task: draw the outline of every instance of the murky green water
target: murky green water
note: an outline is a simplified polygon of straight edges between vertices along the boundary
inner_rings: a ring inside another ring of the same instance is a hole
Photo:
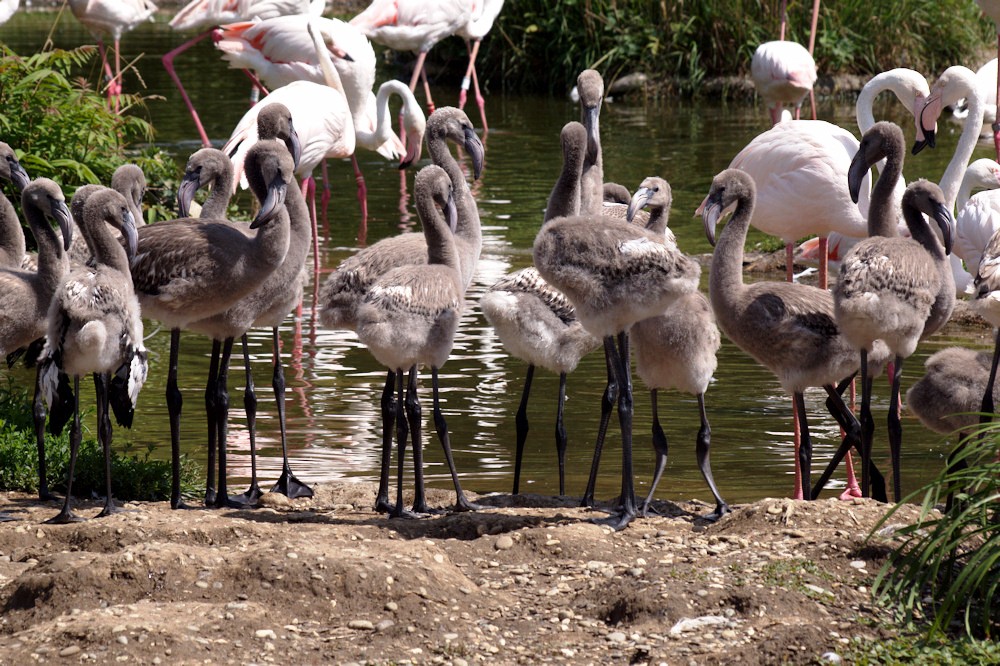
[[[510,491],[514,450],[514,419],[527,366],[507,356],[477,308],[478,295],[502,274],[527,265],[545,201],[560,168],[559,131],[564,122],[578,117],[578,108],[565,99],[489,95],[486,164],[482,178],[473,185],[484,229],[483,256],[452,357],[442,371],[443,404],[464,486],[475,491]],[[281,332],[288,384],[288,425],[294,470],[304,479],[377,478],[380,446],[379,394],[385,374],[352,334],[316,327],[309,294],[300,327],[289,318]],[[691,217],[713,177],[748,140],[767,127],[765,111],[742,105],[670,100],[649,105],[638,101],[605,103],[601,124],[606,177],[634,189],[645,175],[662,175],[673,185],[673,228],[684,251],[706,256],[710,251],[699,221]],[[772,376],[724,340],[715,381],[707,396],[712,432],[712,465],[720,491],[731,502],[788,494],[793,480],[791,403]],[[137,64],[149,93],[166,98],[148,102],[158,141],[182,160],[199,145],[193,124],[159,62],[159,56],[180,42],[162,16],[122,40],[126,60],[142,55]],[[249,82],[241,72],[227,69],[208,41],[178,59],[178,68],[213,140],[224,141],[248,105]],[[593,353],[569,379],[566,424],[570,439],[567,490],[581,494],[587,478],[605,376],[603,358]],[[698,425],[696,401],[688,395],[664,395],[660,413],[672,448],[659,497],[711,499],[694,463],[694,440]],[[551,494],[558,491],[553,432],[557,378],[541,370],[535,377],[522,489]],[[369,189],[368,243],[413,227],[417,221],[394,166],[367,152],[360,154]],[[168,456],[169,440],[164,394],[169,336],[161,330],[147,340],[152,360],[149,380],[141,395],[134,431],[116,430],[116,440],[156,444],[155,456]],[[322,263],[327,270],[355,251],[359,211],[351,168],[347,161],[330,163],[331,198],[328,230],[322,242]],[[180,377],[184,398],[183,439],[187,454],[205,458],[203,391],[211,343],[195,335],[182,337]],[[278,430],[270,384],[270,332],[254,331],[251,341],[259,404],[258,433],[263,476],[274,480],[280,469]],[[939,470],[948,445],[904,414],[904,490],[912,490]],[[242,364],[235,359],[231,371],[230,471],[235,483],[249,474],[248,440],[241,410]],[[0,38],[21,54],[43,45],[56,14],[19,15],[0,29]],[[807,393],[816,474],[837,444],[838,430],[824,407],[822,390]],[[635,437],[637,486],[643,493],[652,467],[649,400],[637,380]],[[951,344],[989,347],[988,331],[950,332],[927,341],[907,363],[903,390],[920,374],[928,354]],[[958,137],[952,126],[943,128],[937,148],[909,161],[905,176],[939,179]],[[612,426],[598,493],[608,497],[618,491],[620,462]],[[429,484],[450,488],[447,469],[432,429],[425,431]],[[52,32],[53,43],[64,48],[91,40],[67,12]],[[819,116],[856,131],[851,104],[823,102]],[[875,116],[896,119],[910,135],[912,124],[903,120],[899,106],[886,100]],[[887,407],[887,382],[876,383],[876,419],[882,425]],[[889,468],[882,426],[875,441],[880,467]],[[458,90],[439,88],[434,91],[438,104],[456,103]],[[429,380],[421,389],[430,414]],[[136,89],[136,78],[128,77],[126,89]],[[975,157],[990,156],[989,147],[982,147]],[[412,172],[406,174],[407,190],[412,189]],[[479,124],[474,106],[469,116]]]

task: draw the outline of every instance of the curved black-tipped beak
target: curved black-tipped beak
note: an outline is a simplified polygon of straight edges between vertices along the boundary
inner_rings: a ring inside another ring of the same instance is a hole
[[[64,241],[64,250],[69,251],[72,242],[73,230],[74,225],[72,216],[64,201],[50,198],[50,214],[57,222],[60,228]]]
[[[952,232],[955,222],[949,210],[944,204],[936,203],[933,210],[933,217],[941,231],[945,251],[946,255],[950,255],[952,250],[953,240]]]
[[[453,192],[449,191],[449,195],[444,208],[445,219],[452,233],[456,233],[458,218],[457,207],[454,199]]]
[[[20,194],[29,183],[30,179],[27,173],[19,161],[11,156],[8,156],[8,163],[11,179],[11,180]]]
[[[298,169],[301,157],[302,149],[300,138],[294,127],[292,120],[290,118],[289,123],[289,135],[285,143],[287,148],[293,159],[294,168]]]
[[[721,218],[723,209],[721,204],[718,200],[711,198],[706,202],[702,211],[702,216],[704,228],[708,242],[714,247],[716,242],[715,233],[715,229],[719,219]]]
[[[287,184],[279,177],[275,177],[268,186],[266,196],[257,215],[250,225],[250,229],[256,229],[274,219],[282,209],[284,203],[287,190]]]
[[[936,130],[932,129],[930,130],[924,130],[924,140],[915,140],[915,141],[911,149],[911,154],[916,155],[926,147],[933,149],[936,145]]]
[[[864,179],[869,173],[870,168],[865,156],[863,150],[859,149],[853,158],[848,171],[848,181],[849,191],[851,198],[854,203],[858,203],[861,187]]]
[[[135,218],[131,212],[126,207],[122,214],[122,226],[121,231],[125,239],[127,256],[130,263],[134,258],[137,252],[138,238]]]
[[[471,127],[464,128],[465,139],[464,148],[469,154],[473,164],[473,171],[474,179],[478,180],[481,176],[484,160],[485,149],[479,137]]]
[[[627,208],[626,215],[626,219],[630,222],[632,222],[636,213],[644,207],[653,193],[649,188],[639,187],[633,195]]]
[[[180,218],[190,217],[190,206],[200,185],[200,168],[189,171],[186,171],[178,190],[177,198],[178,214]]]

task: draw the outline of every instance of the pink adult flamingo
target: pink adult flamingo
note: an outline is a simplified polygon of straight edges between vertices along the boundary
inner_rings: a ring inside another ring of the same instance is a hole
[[[470,0],[472,9],[469,22],[460,28],[457,34],[465,40],[469,54],[469,63],[461,85],[458,108],[463,109],[467,99],[467,93],[471,82],[474,89],[475,98],[480,111],[484,134],[488,131],[488,127],[485,114],[485,100],[480,91],[475,63],[482,38],[489,32],[503,5],[504,0]]]
[[[102,60],[103,68],[109,80],[107,91],[109,103],[118,112],[118,99],[121,93],[120,40],[123,33],[129,31],[150,18],[157,8],[151,0],[69,0],[70,8],[76,19],[88,29],[97,40]],[[107,35],[111,36],[114,42],[115,66],[113,74],[108,61],[103,39]]]
[[[413,151],[413,145],[407,146],[387,126],[380,130],[378,126],[378,105],[374,92],[376,58],[370,42],[358,28],[339,20],[305,15],[294,15],[259,21],[225,25],[218,31],[216,45],[231,66],[255,70],[265,84],[273,89],[297,80],[307,80],[332,86],[342,90],[350,108],[358,145],[390,159],[400,158]],[[363,221],[367,218],[366,186],[356,155],[352,155]],[[416,102],[410,90],[404,87],[392,89],[415,108]],[[323,61],[331,65],[333,69],[325,75]],[[315,42],[308,33],[310,24],[316,33]],[[323,196],[324,209],[329,196],[326,189]],[[423,139],[418,133],[409,143]]]
[[[751,64],[751,75],[755,88],[767,107],[773,124],[780,122],[783,105],[788,104],[794,106],[796,119],[799,118],[801,104],[810,93],[817,79],[816,65],[811,53],[800,44],[790,41],[770,41],[762,44],[756,49]]]
[[[361,29],[369,39],[397,51],[411,51],[417,53],[417,59],[409,86],[411,91],[415,90],[418,77],[422,77],[429,114],[435,109],[424,67],[427,52],[441,39],[457,33],[468,25],[473,14],[471,0],[374,0],[368,7],[349,22]]]
[[[994,21],[998,38],[998,58],[1000,58],[1000,0],[975,0],[985,16]],[[1000,125],[994,124],[994,143],[998,161],[1000,159]],[[996,85],[997,95],[994,100],[1000,99],[1000,69],[998,69],[996,81]]]
[[[210,147],[211,143],[196,111],[174,67],[174,59],[179,55],[212,34],[211,28],[222,24],[245,20],[264,19],[306,11],[319,16],[326,3],[321,0],[222,0],[192,0],[173,17],[169,24],[175,31],[203,30],[197,36],[189,40],[162,56],[163,65],[180,92],[181,96],[191,115],[204,147]]]

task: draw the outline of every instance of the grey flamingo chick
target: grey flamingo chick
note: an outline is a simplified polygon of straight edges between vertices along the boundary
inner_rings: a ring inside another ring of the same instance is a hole
[[[254,164],[254,169],[266,169],[256,175],[268,186],[268,194],[250,227],[258,232],[251,236],[227,221],[181,218],[139,228],[138,252],[131,265],[134,286],[145,316],[159,321],[171,329],[171,340],[167,390],[167,403],[170,420],[173,476],[171,494],[171,508],[182,508],[179,483],[180,461],[179,429],[182,398],[177,386],[177,364],[181,329],[227,310],[256,289],[284,260],[289,248],[290,236],[288,215],[282,205],[287,184],[273,164],[263,161]]]
[[[181,217],[191,216],[191,204],[197,191],[206,188],[210,189],[210,193],[202,204],[198,216],[207,219],[225,219],[233,191],[234,174],[232,163],[223,151],[213,148],[202,148],[189,156],[182,181],[178,189],[178,212]]]
[[[925,374],[909,388],[906,394],[907,408],[930,430],[945,435],[959,433],[960,440],[965,438],[965,433],[979,425],[981,421],[979,414],[991,373],[992,355],[986,352],[960,347],[950,347],[936,352],[925,361]],[[1000,397],[994,384],[990,397],[994,402]]]
[[[72,220],[59,186],[51,180],[42,178],[29,183],[22,193],[22,208],[38,248],[37,271],[28,271],[17,268],[0,268],[0,356],[7,356],[45,337],[49,305],[69,266],[66,250],[72,242]],[[36,373],[33,416],[39,460],[39,498],[52,499],[47,482],[44,444],[45,404]],[[50,225],[49,219],[59,223],[62,234],[61,242]]]
[[[600,135],[599,121],[604,92],[604,83],[601,74],[593,69],[587,69],[580,73],[577,80],[577,89],[579,94],[581,109],[581,122],[585,127],[588,139],[584,164],[581,176],[581,196],[580,209],[582,214],[600,214],[604,196],[603,180],[604,182],[602,149]]]
[[[541,278],[536,268],[528,267],[501,278],[484,293],[480,300],[481,309],[509,354],[529,362],[521,399],[515,419],[517,440],[515,457],[513,493],[518,494],[522,459],[528,430],[527,406],[535,367],[539,366],[559,374],[559,389],[555,430],[559,475],[559,495],[565,495],[565,456],[567,448],[567,437],[563,421],[567,374],[574,370],[583,356],[597,348],[601,342],[584,330],[567,298]],[[586,130],[579,122],[569,122],[562,128],[563,169],[548,199],[544,220],[579,214],[581,175],[587,142]]]
[[[213,351],[209,383],[206,389],[206,405],[209,416],[210,445],[215,438],[219,453],[219,485],[214,502],[218,506],[226,505],[230,499],[227,492],[224,460],[229,401],[227,386],[229,360],[235,338],[240,337],[243,343],[247,383],[244,398],[251,444],[251,455],[255,456],[256,399],[250,367],[246,333],[253,326],[271,327],[274,362],[272,380],[278,412],[283,456],[282,474],[272,490],[294,498],[312,496],[312,490],[292,473],[288,460],[284,405],[285,385],[277,328],[301,302],[304,282],[309,277],[304,265],[312,240],[312,227],[305,201],[297,187],[285,191],[284,205],[290,222],[290,243],[284,261],[252,292],[225,311],[207,319],[189,324],[189,330],[207,335],[213,339]],[[254,172],[248,172],[248,179],[255,194],[261,201],[267,200],[269,184],[261,181],[259,173],[273,171],[281,182],[294,178],[294,163],[285,146],[277,141],[262,141],[251,155],[259,165]],[[265,108],[258,118],[262,138],[273,138],[266,114],[281,112],[277,103]],[[244,496],[245,500],[253,502],[262,494],[257,484],[255,462],[253,462],[251,486]],[[221,362],[218,353],[221,341]]]
[[[66,523],[82,520],[72,510],[72,484],[81,437],[79,413],[79,377],[93,372],[96,392],[98,435],[105,457],[106,500],[99,518],[117,512],[112,496],[111,457],[112,429],[109,410],[112,406],[112,382],[117,382],[127,395],[124,410],[117,406],[115,411],[120,424],[130,428],[135,404],[147,374],[146,351],[142,344],[143,330],[138,301],[135,296],[129,271],[129,258],[136,250],[137,238],[135,225],[128,201],[115,190],[104,188],[87,198],[80,227],[95,260],[94,267],[80,266],[69,272],[53,297],[49,310],[46,344],[40,362],[40,375],[46,399],[50,406],[56,394],[60,372],[73,377],[74,415],[71,430],[71,449],[66,496],[61,512],[47,522]],[[126,240],[126,250],[110,231],[109,224],[118,229]]]
[[[837,324],[851,344],[860,351],[862,382],[861,422],[863,467],[862,494],[867,497],[867,480],[865,474],[870,459],[874,426],[871,413],[871,389],[868,356],[876,339],[884,341],[894,358],[888,422],[890,453],[892,462],[894,497],[898,501],[901,495],[900,462],[902,427],[899,416],[899,394],[903,360],[914,352],[918,342],[937,330],[948,318],[954,305],[954,283],[948,258],[951,246],[951,233],[954,223],[939,187],[922,179],[908,186],[902,201],[903,215],[913,238],[891,238],[871,237],[857,244],[843,261],[837,283],[833,291]],[[922,215],[927,214],[940,227],[944,240],[944,247]],[[876,204],[877,193],[873,188],[872,205]]]
[[[744,245],[756,197],[756,186],[749,174],[737,169],[726,169],[714,178],[702,215],[707,236],[715,248],[712,259],[709,286],[710,300],[720,329],[737,346],[774,374],[785,391],[791,395],[801,426],[801,443],[796,456],[796,493],[809,500],[821,488],[811,489],[809,484],[812,449],[804,398],[805,388],[822,386],[828,394],[827,407],[847,434],[845,442],[860,444],[859,426],[840,396],[836,383],[854,375],[858,368],[857,353],[835,324],[833,298],[829,291],[808,285],[785,282],[758,282],[744,285],[742,270]],[[735,211],[716,241],[715,228],[724,211],[734,205]],[[872,356],[882,362],[887,360],[888,352],[882,345],[876,345]]]
[[[468,154],[472,164],[473,178],[478,179],[483,168],[484,148],[465,112],[452,107],[442,107],[431,114],[426,125],[425,139],[432,162],[445,170],[452,182],[452,193],[458,216],[455,237],[464,289],[471,284],[482,248],[482,234],[477,206],[461,167],[448,148],[449,141],[461,147]],[[384,273],[399,266],[424,264],[427,256],[426,241],[422,233],[404,233],[380,241],[345,260],[329,275],[322,287],[319,298],[319,319],[323,325],[334,329],[357,330],[357,309],[371,287]],[[391,429],[384,428],[380,480],[375,506],[380,512],[393,510],[388,500],[388,490],[392,435]],[[394,374],[389,371],[382,397],[381,407],[384,424],[390,422],[386,416],[394,412],[393,399]]]
[[[701,423],[696,439],[696,455],[699,469],[715,499],[717,507],[706,519],[716,520],[730,511],[715,485],[709,460],[711,430],[705,407],[705,393],[717,366],[716,354],[722,342],[710,304],[701,292],[695,291],[678,298],[660,315],[637,322],[629,331],[635,353],[637,373],[650,391],[653,416],[652,439],[656,455],[655,471],[649,492],[641,508],[645,515],[667,463],[668,443],[659,419],[657,396],[660,389],[674,389],[697,396]],[[628,219],[634,222],[639,211],[644,207],[649,209],[647,228],[655,233],[667,233],[668,216],[672,198],[670,185],[663,178],[651,177],[643,180],[628,206]],[[596,454],[595,467],[592,471],[592,481],[596,481]]]
[[[534,262],[542,278],[566,295],[573,305],[584,328],[593,335],[602,338],[619,390],[617,398],[623,450],[621,509],[607,521],[615,529],[623,529],[637,514],[632,466],[632,392],[628,340],[628,328],[639,321],[662,313],[674,300],[697,289],[701,266],[666,242],[665,236],[623,221],[592,214],[559,218],[549,221],[536,236],[533,251]]]
[[[454,464],[446,422],[440,409],[438,372],[450,354],[463,307],[465,287],[462,283],[460,256],[454,237],[457,221],[450,177],[441,167],[430,165],[419,171],[415,180],[416,205],[424,230],[427,249],[427,264],[401,266],[382,275],[370,288],[358,310],[358,337],[376,359],[394,373],[397,394],[394,416],[398,449],[397,501],[391,512],[394,517],[405,516],[403,497],[403,463],[408,430],[412,439],[416,480],[413,510],[418,513],[427,513],[422,470],[421,411],[416,389],[418,363],[431,366],[433,388],[433,418],[451,473],[457,496],[457,510],[471,510],[479,508],[467,500],[462,490]],[[409,369],[409,379],[404,395],[404,372]]]

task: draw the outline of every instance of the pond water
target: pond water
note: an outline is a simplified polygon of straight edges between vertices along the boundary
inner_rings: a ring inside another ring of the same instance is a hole
[[[561,165],[559,130],[580,113],[569,99],[488,94],[489,129],[483,178],[473,184],[485,235],[482,259],[451,359],[441,371],[443,405],[463,486],[478,492],[511,490],[514,449],[514,421],[527,365],[507,355],[478,309],[478,296],[501,275],[530,264],[532,245],[547,197]],[[386,373],[350,333],[326,330],[316,325],[309,289],[301,322],[288,319],[281,332],[288,385],[287,419],[293,470],[305,481],[377,478],[380,448],[379,396]],[[767,112],[754,105],[639,99],[605,103],[601,124],[606,177],[634,189],[647,174],[664,176],[674,192],[672,227],[683,250],[698,256],[712,252],[693,213],[715,175],[750,138],[767,128]],[[724,497],[731,503],[789,494],[793,480],[791,403],[772,375],[724,339],[715,380],[707,394],[714,476]],[[159,58],[185,38],[166,26],[169,16],[161,15],[123,38],[123,61],[135,60],[146,87],[150,117],[157,130],[157,142],[182,162],[200,145],[193,125]],[[248,106],[249,80],[241,73],[227,68],[207,40],[178,59],[177,66],[214,142],[222,143]],[[570,441],[567,463],[567,492],[580,495],[586,483],[605,378],[604,358],[592,353],[569,378],[565,421]],[[675,500],[696,497],[712,501],[695,465],[694,442],[699,420],[693,396],[670,394],[660,397],[661,418],[671,445],[669,463],[657,496]],[[533,387],[521,490],[554,495],[558,490],[553,430],[558,378],[539,370]],[[359,155],[369,188],[368,244],[418,224],[408,197],[415,169],[405,173],[405,189],[395,167],[371,152]],[[164,395],[169,334],[146,322],[151,361],[149,380],[141,394],[134,430],[115,429],[117,444],[154,445],[154,457],[169,457],[169,433]],[[332,191],[326,231],[321,230],[321,260],[325,272],[358,249],[359,210],[350,163],[336,160],[328,166]],[[204,384],[211,346],[207,338],[183,335],[179,376],[184,400],[182,436],[186,454],[205,460]],[[270,331],[252,331],[251,350],[259,404],[258,425],[259,467],[264,479],[275,480],[280,470],[280,441],[270,379]],[[47,38],[63,48],[93,41],[69,13],[20,13],[0,29],[0,39],[24,55],[41,48]],[[950,445],[904,412],[903,492],[915,489],[938,472]],[[249,475],[248,439],[241,407],[242,365],[237,355],[231,368],[230,476],[235,488]],[[937,349],[954,344],[988,348],[992,338],[987,330],[961,331],[951,328],[923,344],[905,366],[903,391],[923,372],[923,360]],[[645,493],[652,467],[649,395],[636,379],[635,462],[638,492]],[[823,406],[825,395],[818,389],[806,394],[814,443],[815,475],[838,444],[838,430]],[[944,126],[936,148],[908,161],[905,176],[939,179],[958,139],[954,126]],[[432,427],[424,430],[428,484],[446,489],[452,484]],[[597,495],[612,497],[620,486],[620,457],[612,424]],[[883,424],[887,407],[887,382],[879,380],[875,392],[877,463],[889,469]],[[818,115],[857,132],[851,101],[822,100]],[[896,119],[912,139],[912,126],[897,103],[882,99],[875,117]],[[457,103],[457,89],[439,86],[434,91],[438,105]],[[421,384],[426,416],[430,414],[430,381]],[[126,90],[140,89],[136,76],[126,76]],[[468,115],[478,125],[478,113],[472,105]],[[985,145],[975,157],[991,156]],[[842,488],[842,470],[834,478]]]

